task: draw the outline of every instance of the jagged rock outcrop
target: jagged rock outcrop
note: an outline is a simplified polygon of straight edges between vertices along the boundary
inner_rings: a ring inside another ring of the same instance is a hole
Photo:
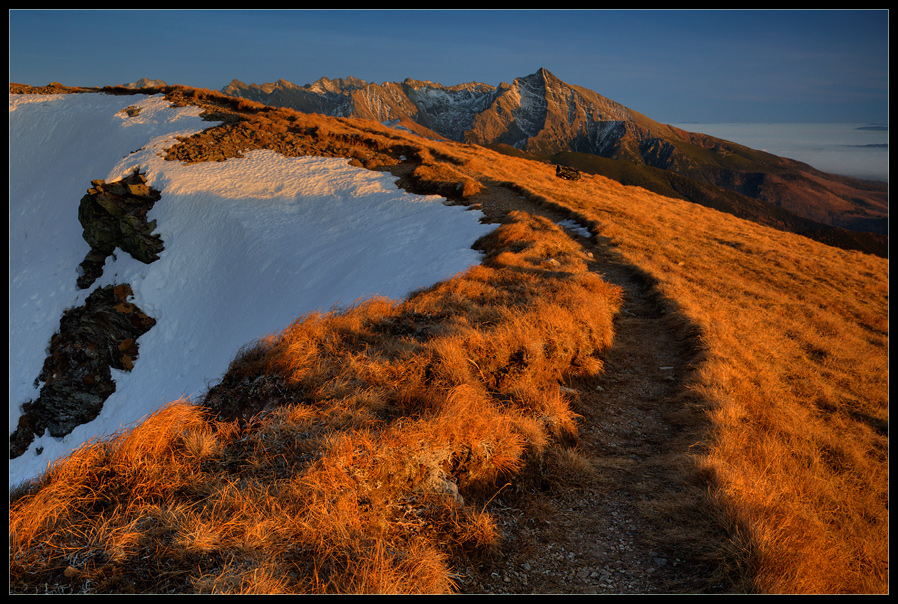
[[[153,233],[157,222],[147,220],[147,213],[160,198],[160,193],[147,185],[145,176],[136,172],[118,181],[106,183],[102,180],[92,180],[92,186],[80,201],[78,217],[83,229],[83,238],[92,247],[79,267],[78,286],[83,289],[88,288],[102,272],[106,257],[119,248],[141,262],[150,263],[156,260],[164,247],[161,237]]]
[[[111,368],[130,372],[138,355],[137,339],[155,325],[155,321],[129,300],[133,292],[127,283],[98,288],[88,296],[83,305],[66,310],[60,320],[59,330],[52,336],[42,371],[35,381],[35,387],[43,382],[38,399],[24,403],[17,428],[9,438],[10,458],[18,457],[29,447],[34,438],[47,432],[54,437],[65,436],[78,426],[96,418],[108,397],[115,391]],[[83,231],[82,235],[91,248],[79,267],[77,286],[82,289],[88,289],[102,273],[106,258],[118,248],[147,264],[157,260],[164,246],[161,237],[153,232],[157,223],[147,220],[147,213],[161,197],[160,193],[147,185],[145,176],[136,171],[118,181],[93,180],[90,188],[80,201],[78,215]]]
[[[317,113],[340,117],[347,117],[355,115],[352,96],[354,92],[369,85],[364,81],[354,78],[331,80],[327,78],[322,78],[311,85],[299,86],[282,79],[276,82],[260,85],[252,84],[248,85],[235,79],[221,91],[226,94],[262,103],[267,105],[292,108],[305,113]]]
[[[164,87],[168,85],[162,80],[146,78],[141,78],[135,82],[124,84],[121,87],[132,89],[151,88]]]
[[[90,294],[82,306],[69,309],[63,313],[58,331],[51,338],[48,355],[35,384],[43,383],[39,397],[22,405],[22,413],[16,430],[10,437],[10,458],[18,457],[26,450],[35,437],[47,431],[53,437],[65,436],[78,426],[96,418],[106,400],[116,389],[111,373],[111,368],[127,371],[131,370],[138,355],[137,339],[155,325],[156,321],[144,313],[129,300],[133,292],[127,284],[100,287]]]

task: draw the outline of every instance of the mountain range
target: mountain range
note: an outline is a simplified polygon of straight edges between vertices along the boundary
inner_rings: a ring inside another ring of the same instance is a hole
[[[835,245],[882,255],[887,254],[888,213],[888,184],[822,172],[804,163],[703,134],[690,132],[656,121],[588,89],[564,82],[542,67],[534,73],[497,86],[476,82],[451,86],[414,79],[376,84],[352,77],[333,79],[323,77],[311,84],[300,86],[284,80],[260,85],[233,81],[220,92],[269,105],[338,117],[370,119],[409,129],[425,136],[481,145],[610,177],[669,196],[682,198],[791,232],[797,232]]]

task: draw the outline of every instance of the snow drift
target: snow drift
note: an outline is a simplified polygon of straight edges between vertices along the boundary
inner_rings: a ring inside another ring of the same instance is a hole
[[[107,400],[99,417],[62,438],[38,437],[24,455],[9,462],[10,486],[39,474],[51,462],[87,440],[109,434],[142,418],[170,400],[199,395],[222,374],[241,346],[283,328],[299,316],[376,295],[396,298],[469,268],[481,258],[470,244],[493,228],[480,222],[481,213],[446,204],[441,197],[412,195],[397,188],[391,176],[350,166],[345,159],[289,158],[262,149],[225,162],[186,165],[163,160],[161,154],[176,136],[186,136],[209,126],[194,107],[173,108],[160,96],[113,96],[98,94],[9,96],[10,175],[9,236],[9,428],[15,430],[22,404],[39,395],[38,377],[49,341],[65,308],[80,305],[92,290],[113,283],[129,283],[134,291],[133,302],[158,323],[139,340],[139,356],[131,373],[113,370],[117,391]],[[107,260],[102,277],[85,291],[76,288],[77,268],[88,250],[77,215],[79,201],[93,179],[116,180],[138,169],[146,174],[149,184],[163,194],[150,213],[166,246],[159,260],[147,266],[122,252]],[[141,110],[134,116],[121,111],[132,104]]]

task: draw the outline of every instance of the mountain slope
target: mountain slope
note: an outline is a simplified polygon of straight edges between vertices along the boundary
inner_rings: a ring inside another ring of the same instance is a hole
[[[574,168],[587,173],[602,175],[629,186],[638,186],[663,196],[678,198],[784,231],[798,234],[840,249],[853,250],[888,258],[888,235],[846,229],[805,218],[776,205],[701,181],[688,178],[663,169],[612,160],[591,154],[568,152],[562,152],[550,156],[549,160],[553,163]],[[496,148],[501,152],[508,152],[507,148]]]
[[[396,297],[477,263],[480,257],[469,245],[488,231],[475,213],[444,205],[442,198],[422,198],[399,190],[387,176],[348,165],[345,159],[288,158],[262,149],[229,162],[173,162],[159,157],[159,149],[216,123],[201,119],[195,106],[174,107],[161,96],[86,94],[10,96],[10,225],[9,348],[16,351],[9,363],[10,485],[32,478],[58,457],[90,439],[105,436],[155,410],[160,402],[199,391],[225,370],[239,347],[284,325],[301,313],[329,308],[375,294]],[[152,237],[146,237],[147,220],[139,221],[139,197],[113,193],[135,166],[140,166],[146,181],[163,199],[152,207]],[[102,294],[105,287],[126,286],[134,303]],[[139,360],[125,362],[126,341],[139,344]],[[140,253],[145,240],[153,244],[153,254]],[[91,257],[94,270],[84,271]],[[56,170],[54,179],[41,177]]]
[[[405,119],[451,140],[484,145],[505,145],[538,155],[550,155],[564,151],[586,153],[661,169],[766,202],[800,216],[830,226],[883,234],[887,233],[888,185],[823,173],[803,163],[755,150],[724,140],[662,124],[587,89],[565,83],[543,68],[533,74],[497,86],[475,83],[447,87],[427,81],[407,80],[401,83],[372,84],[353,78],[335,80],[321,79],[310,85],[300,86],[281,80],[273,84],[247,85],[234,79],[222,92],[271,105],[334,116],[373,119],[382,123]]]
[[[307,317],[240,354],[204,405],[175,404],[117,439],[86,448],[10,502],[11,591],[72,590],[291,592],[477,590],[476,573],[496,591],[527,587],[563,572],[540,586],[554,594],[576,586],[586,592],[638,590],[659,575],[685,573],[707,588],[783,593],[888,593],[888,261],[839,249],[589,173],[576,182],[557,178],[551,166],[477,146],[430,141],[365,120],[304,115],[181,87],[165,90],[167,101],[231,117],[168,148],[167,160],[188,164],[236,157],[263,147],[283,155],[332,155],[383,172],[411,191],[449,191],[453,200],[479,208],[503,227],[477,244],[486,254],[484,265],[392,304],[378,300],[343,313]],[[560,230],[546,215],[576,220],[591,236]],[[620,299],[599,281],[632,280]],[[702,540],[716,526],[727,530],[721,541]],[[201,413],[238,414],[234,424]],[[678,343],[693,350],[668,362]],[[714,506],[687,504],[710,495]]]

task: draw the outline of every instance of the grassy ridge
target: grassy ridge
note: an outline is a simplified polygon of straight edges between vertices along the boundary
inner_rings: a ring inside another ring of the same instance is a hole
[[[883,593],[888,586],[888,260],[826,246],[796,235],[780,232],[682,201],[623,186],[600,177],[585,178],[572,186],[558,182],[551,168],[534,163],[530,171],[511,161],[505,173],[536,196],[577,212],[630,261],[657,280],[660,293],[700,330],[705,352],[690,391],[707,408],[715,427],[703,463],[721,506],[733,518],[735,539],[743,544],[756,587],[762,592]],[[483,155],[483,169],[496,171],[502,164]]]
[[[888,257],[888,238],[884,235],[829,226],[797,215],[777,205],[719,187],[663,169],[627,161],[616,160],[585,153],[562,152],[543,158],[517,151],[507,147],[495,146],[495,150],[524,158],[549,161],[553,163],[574,168],[583,172],[604,176],[628,186],[638,186],[659,195],[688,201],[783,231],[799,234],[831,246],[873,254],[884,258]],[[709,153],[707,166],[719,157]],[[736,168],[730,164],[727,169]]]
[[[394,304],[376,300],[339,314],[310,318],[244,352],[207,401],[208,417],[195,405],[177,404],[115,441],[93,444],[54,467],[42,481],[16,497],[10,511],[11,587],[18,591],[58,589],[220,591],[444,591],[453,588],[447,569],[452,556],[475,556],[495,545],[496,531],[483,504],[508,480],[521,481],[539,471],[540,453],[561,446],[575,424],[557,386],[568,372],[600,370],[594,354],[611,344],[610,317],[619,302],[615,291],[585,271],[572,243],[553,225],[516,214],[494,239],[482,242],[489,255],[483,266]],[[650,279],[673,312],[699,332],[703,349],[684,400],[708,413],[714,430],[695,445],[700,472],[730,523],[733,542],[743,553],[746,579],[757,591],[775,593],[887,593],[888,587],[888,261],[874,256],[840,249],[684,201],[588,174],[574,183],[557,179],[551,166],[477,147],[428,142],[368,122],[305,116],[243,104],[256,124],[216,129],[183,144],[223,146],[227,136],[249,149],[267,145],[282,152],[348,156],[361,165],[390,169],[413,189],[437,186],[451,196],[475,201],[497,183],[510,186],[524,197],[576,216]],[[229,104],[214,93],[191,92],[191,98]],[[264,128],[264,120],[279,121],[279,129]]]
[[[88,445],[54,466],[33,490],[15,498],[10,509],[11,585],[16,592],[41,591],[48,584],[60,591],[123,592],[328,593],[385,592],[451,592],[450,556],[482,555],[497,544],[497,532],[483,506],[493,494],[529,464],[540,465],[550,447],[559,447],[576,433],[574,416],[559,386],[565,377],[601,370],[596,355],[612,343],[611,322],[620,293],[587,270],[580,250],[554,223],[517,214],[481,243],[488,256],[480,267],[412,295],[402,303],[373,299],[341,312],[309,316],[243,352],[201,406],[178,401],[117,438]]]

